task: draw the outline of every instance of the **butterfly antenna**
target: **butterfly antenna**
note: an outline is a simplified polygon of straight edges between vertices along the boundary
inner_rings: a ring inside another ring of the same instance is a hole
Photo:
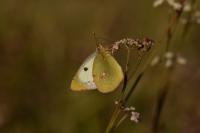
[[[97,39],[95,32],[93,32],[93,35],[97,49],[101,46],[100,45],[98,41],[98,37]]]

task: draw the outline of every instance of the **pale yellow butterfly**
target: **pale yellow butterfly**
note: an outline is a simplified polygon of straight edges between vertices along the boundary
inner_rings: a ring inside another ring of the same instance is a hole
[[[115,59],[103,46],[99,45],[97,46],[99,46],[96,52],[95,52],[86,59],[83,63],[74,77],[71,84],[71,89],[75,91],[89,90],[98,89],[100,92],[105,93],[111,92],[115,90],[123,79],[123,72],[120,65],[118,63]]]

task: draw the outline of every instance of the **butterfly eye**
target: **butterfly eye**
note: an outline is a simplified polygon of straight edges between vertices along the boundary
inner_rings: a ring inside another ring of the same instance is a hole
[[[87,71],[89,69],[86,67],[84,67],[84,71]]]

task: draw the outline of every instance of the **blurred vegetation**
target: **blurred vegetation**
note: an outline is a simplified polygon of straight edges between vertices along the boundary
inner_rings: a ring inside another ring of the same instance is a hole
[[[0,133],[100,133],[104,132],[109,120],[118,91],[110,94],[102,94],[96,91],[79,93],[70,91],[69,87],[72,78],[75,73],[84,59],[95,50],[95,43],[91,35],[92,32],[96,32],[98,36],[106,38],[111,41],[115,41],[127,37],[143,37],[147,36],[159,42],[162,33],[165,29],[168,22],[168,10],[165,8],[156,9],[152,7],[152,1],[142,0],[138,1],[128,0],[87,0],[83,1],[79,0],[20,0],[1,0],[0,3],[0,100]],[[200,48],[200,25],[195,25],[191,27],[188,35],[182,43],[183,46],[181,50],[182,54],[187,58],[187,65],[179,68],[173,75],[171,88],[162,116],[162,123],[166,123],[164,127],[166,133],[199,133],[200,129],[199,125],[200,121],[200,108],[199,104],[200,96],[200,72],[199,68]],[[160,74],[159,68],[149,68],[139,87],[132,96],[130,103],[141,113],[141,121],[137,124],[127,121],[119,127],[118,132],[135,132],[148,133],[151,127],[153,113],[160,82],[160,78],[155,76]],[[174,39],[173,44],[180,40]],[[117,59],[122,62],[122,56]]]

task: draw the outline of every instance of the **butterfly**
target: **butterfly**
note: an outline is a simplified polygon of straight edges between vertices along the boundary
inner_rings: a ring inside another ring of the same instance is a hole
[[[86,59],[80,67],[74,77],[71,83],[71,90],[76,91],[92,90],[96,89],[101,92],[104,93],[108,93],[114,91],[119,85],[123,79],[124,77],[122,69],[118,62],[115,59],[108,50],[105,49],[102,45],[98,45],[97,50],[88,57]]]

